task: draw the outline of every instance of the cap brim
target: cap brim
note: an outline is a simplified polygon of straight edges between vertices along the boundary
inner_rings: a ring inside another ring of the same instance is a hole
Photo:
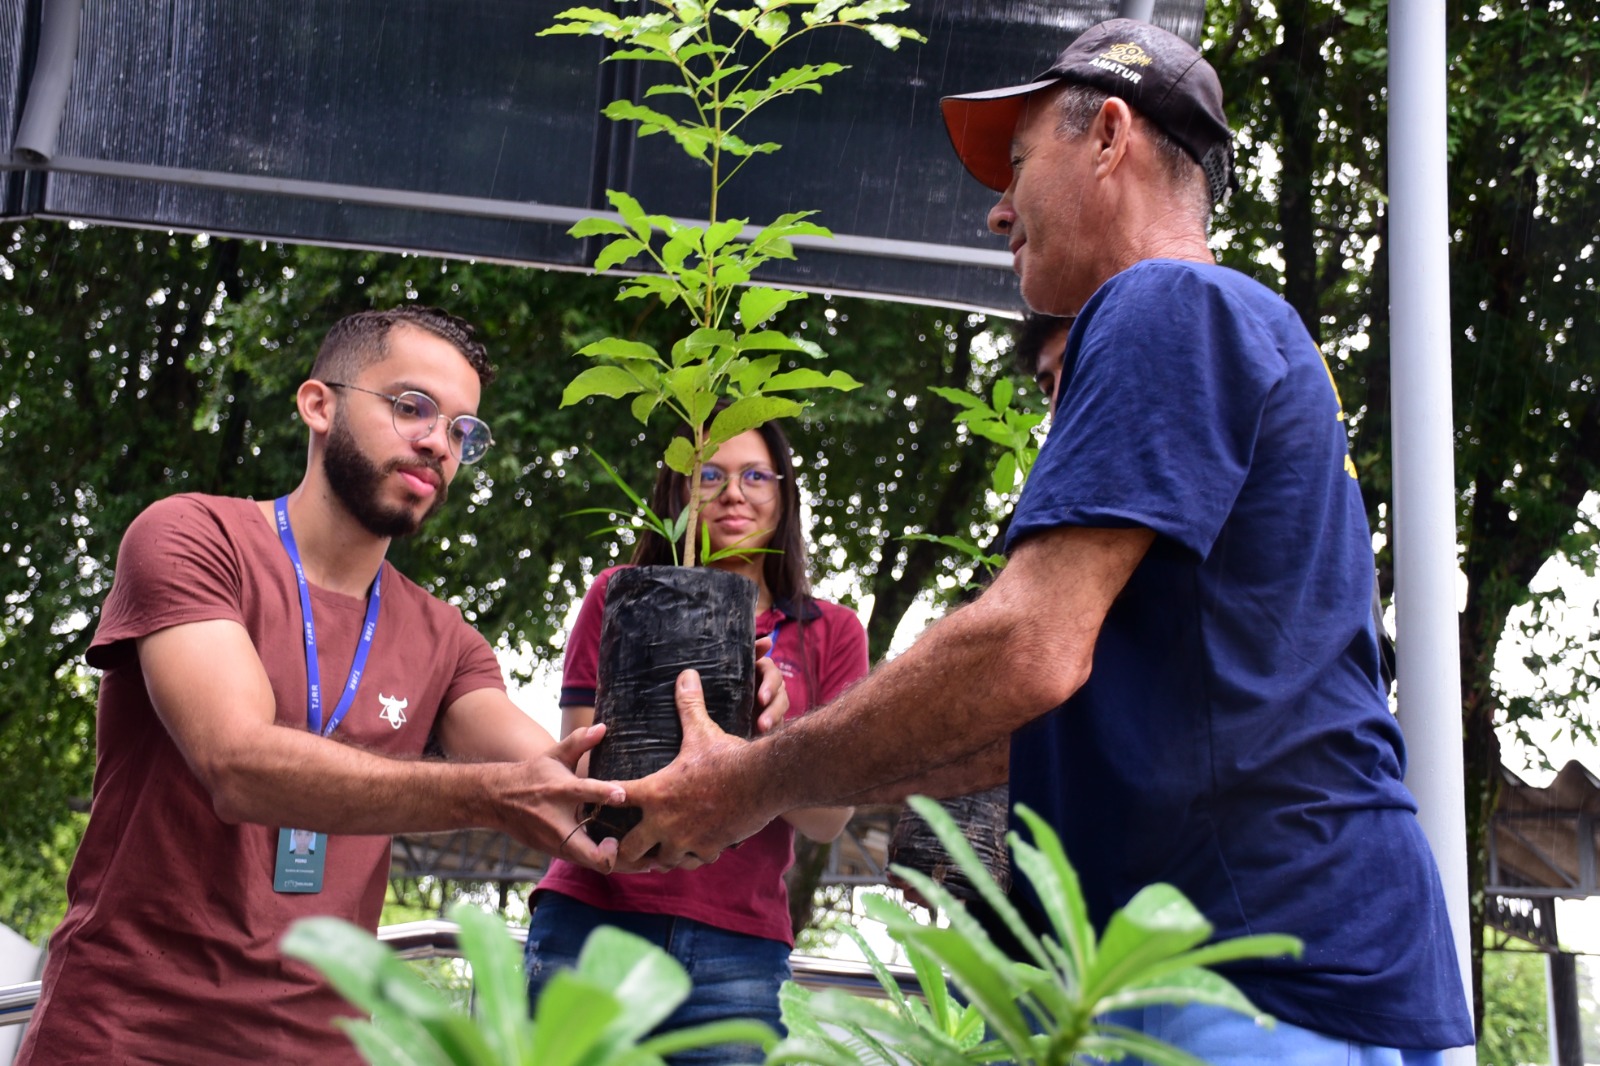
[[[1003,193],[1012,179],[1011,157],[1013,136],[1027,96],[1042,89],[1058,85],[1058,79],[1046,79],[1022,85],[946,97],[941,100],[941,109],[953,148],[967,171],[988,188]]]

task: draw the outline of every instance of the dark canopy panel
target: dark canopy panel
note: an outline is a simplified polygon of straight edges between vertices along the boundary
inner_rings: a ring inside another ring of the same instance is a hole
[[[80,5],[78,0],[0,0],[0,105],[6,113],[2,210],[9,216],[53,217],[583,268],[597,250],[564,236],[574,219],[605,208],[605,188],[627,189],[652,212],[695,218],[705,212],[705,173],[663,136],[640,141],[598,115],[607,100],[643,94],[650,65],[600,62],[607,45],[598,39],[536,36],[569,0],[146,0]],[[929,43],[888,52],[857,31],[827,30],[809,37],[779,62],[836,61],[851,65],[816,94],[782,101],[757,118],[756,138],[784,144],[782,153],[754,159],[729,188],[722,215],[763,223],[785,211],[814,209],[840,239],[827,250],[809,250],[768,277],[811,288],[1006,309],[1017,305],[1009,255],[982,222],[994,196],[964,173],[949,147],[936,104],[941,95],[1026,80],[1086,25],[1118,13],[1118,0],[915,0],[902,21],[926,33]],[[1193,41],[1202,28],[1203,0],[1157,0],[1153,20]]]

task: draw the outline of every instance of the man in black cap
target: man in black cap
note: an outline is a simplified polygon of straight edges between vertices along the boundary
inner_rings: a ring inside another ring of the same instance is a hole
[[[1229,965],[1224,973],[1280,1025],[1270,1031],[1216,1007],[1158,1008],[1116,1019],[1216,1063],[1427,1063],[1474,1037],[1437,872],[1403,779],[1404,743],[1387,706],[1372,615],[1370,537],[1333,378],[1292,307],[1256,281],[1216,265],[1206,239],[1211,208],[1233,183],[1232,145],[1216,74],[1188,43],[1148,24],[1117,19],[1091,28],[1031,83],[945,99],[942,107],[953,145],[972,175],[1001,194],[989,226],[1009,239],[1025,300],[1035,311],[1073,317],[1051,429],[1008,529],[1009,562],[989,590],[829,706],[759,742],[737,742],[686,712],[684,756],[657,776],[626,786],[647,817],[618,852],[626,863],[658,845],[661,863],[703,860],[789,807],[976,791],[1003,778],[1008,750],[1012,793],[1060,831],[1098,926],[1148,882],[1176,884],[1225,936],[1263,932],[1293,933],[1306,944],[1303,957]],[[696,702],[692,679],[680,702]]]

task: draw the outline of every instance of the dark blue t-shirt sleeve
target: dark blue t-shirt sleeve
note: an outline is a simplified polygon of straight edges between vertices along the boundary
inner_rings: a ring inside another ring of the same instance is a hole
[[[1065,525],[1093,527],[1147,527],[1203,558],[1209,552],[1247,476],[1267,397],[1285,373],[1284,362],[1257,319],[1231,295],[1187,265],[1171,261],[1142,263],[1107,282],[1085,306],[1067,358],[1076,365],[1062,392],[1049,436],[1029,477],[1008,535],[1007,550],[1031,534]]]

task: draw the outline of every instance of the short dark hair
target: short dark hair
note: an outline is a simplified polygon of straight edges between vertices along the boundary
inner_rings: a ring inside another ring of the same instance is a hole
[[[1012,331],[1014,347],[1014,365],[1019,372],[1031,380],[1038,372],[1038,359],[1045,344],[1058,334],[1069,328],[1073,320],[1073,316],[1059,316],[1030,310]]]
[[[802,526],[801,502],[794,470],[791,447],[779,423],[772,421],[756,427],[770,453],[774,473],[779,475],[779,515],[772,539],[766,546],[773,551],[762,556],[763,577],[774,598],[791,601],[796,610],[803,610],[810,593],[806,540]],[[669,521],[682,514],[688,478],[663,464],[656,480],[650,502],[651,509],[657,516]],[[648,530],[640,534],[632,560],[633,565],[673,565],[673,549],[661,535]],[[691,433],[688,426],[682,426],[674,435],[687,438]],[[684,547],[680,543],[677,557],[682,557]]]
[[[481,385],[488,385],[495,378],[495,370],[489,361],[485,346],[476,337],[477,330],[469,323],[438,308],[421,305],[403,305],[387,310],[373,310],[355,313],[336,322],[323,340],[311,370],[311,378],[319,380],[344,380],[355,377],[363,370],[388,356],[388,333],[397,326],[409,326],[429,333],[451,344],[469,363],[477,374]]]

